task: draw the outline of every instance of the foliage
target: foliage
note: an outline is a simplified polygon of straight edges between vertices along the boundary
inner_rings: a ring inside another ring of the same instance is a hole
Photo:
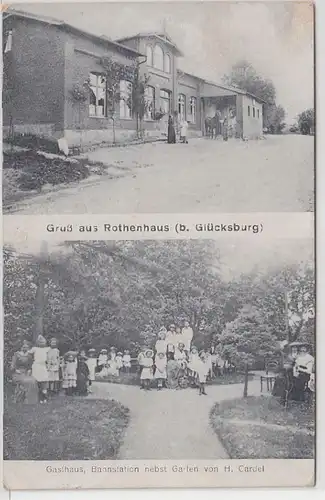
[[[268,105],[265,110],[265,118],[264,123],[269,133],[274,134],[281,134],[286,125],[284,121],[285,117],[285,111],[283,107],[279,105],[273,105]]]
[[[312,408],[300,403],[291,402],[287,409],[275,399],[263,396],[251,397],[225,401],[214,406],[210,416],[212,426],[232,459],[265,459],[270,458],[274,459],[287,458],[314,458],[315,448],[314,428],[315,416]]]
[[[72,162],[67,159],[59,158],[49,158],[33,150],[27,151],[10,153],[4,153],[3,160],[3,169],[15,169],[20,175],[16,177],[17,188],[25,191],[34,190],[40,191],[45,184],[57,185],[58,184],[79,181],[88,177],[90,173],[88,168],[83,161],[74,161]]]
[[[129,418],[129,411],[119,403],[115,401],[94,399],[88,400],[66,400],[63,405],[59,397],[45,405],[31,405],[6,403],[4,410],[4,458],[8,460],[107,460],[116,458]]]
[[[132,354],[137,354],[140,345],[152,346],[161,325],[180,324],[187,318],[193,327],[195,342],[199,348],[210,347],[212,342],[240,355],[244,359],[249,350],[253,356],[259,357],[274,347],[276,342],[287,338],[289,333],[291,341],[304,335],[313,340],[314,332],[312,313],[314,305],[314,276],[312,267],[289,267],[266,273],[256,271],[229,281],[223,280],[219,272],[222,265],[218,248],[212,240],[141,241],[137,240],[124,242],[71,242],[45,260],[30,256],[19,255],[9,248],[5,248],[4,265],[5,358],[8,361],[23,337],[32,338],[36,320],[35,300],[41,272],[44,283],[44,309],[43,314],[44,334],[48,338],[56,335],[63,351],[73,347],[88,347],[92,345],[97,349],[113,345],[119,349],[131,348]],[[288,332],[286,317],[285,290],[289,292],[289,308],[292,313]]]
[[[71,94],[73,99],[78,102],[84,102],[88,100],[89,94],[89,83],[87,80],[82,86],[78,85],[74,85],[72,89],[71,90]]]
[[[313,108],[312,108],[302,112],[298,117],[298,125],[300,132],[304,135],[309,135],[313,133],[315,129],[315,113]]]
[[[238,316],[234,321],[227,323],[219,339],[221,349],[221,353],[224,359],[230,359],[238,366],[242,366],[246,363],[252,365],[258,361],[262,361],[267,357],[273,354],[277,348],[277,339],[272,333],[271,328],[267,326],[261,313],[256,307],[246,306],[240,310]]]
[[[269,133],[282,133],[285,123],[284,125],[285,112],[282,106],[276,105],[276,90],[272,81],[264,78],[258,74],[252,65],[247,61],[243,60],[235,64],[232,68],[229,74],[223,77],[223,82],[228,85],[240,88],[265,101],[263,117],[263,127],[267,129]]]

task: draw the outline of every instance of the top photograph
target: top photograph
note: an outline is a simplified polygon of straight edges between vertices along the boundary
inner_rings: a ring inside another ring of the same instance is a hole
[[[64,3],[14,4],[2,11],[3,88],[2,92],[3,214],[37,215],[72,214],[309,212],[314,210],[315,173],[314,6],[308,2],[155,2]]]

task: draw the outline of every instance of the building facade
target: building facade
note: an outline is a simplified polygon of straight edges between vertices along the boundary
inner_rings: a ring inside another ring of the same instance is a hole
[[[4,138],[11,134],[29,133],[55,139],[65,138],[69,146],[86,147],[93,144],[123,142],[135,138],[140,134],[157,138],[166,136],[168,116],[172,114],[179,121],[184,119],[189,122],[189,135],[204,135],[206,117],[213,116],[218,109],[224,117],[232,112],[234,136],[252,138],[262,136],[263,106],[261,101],[239,89],[234,89],[210,82],[182,71],[178,66],[182,53],[167,34],[155,33],[140,34],[115,41],[83,31],[63,22],[17,11],[11,11],[4,16],[3,23],[4,70],[3,79],[3,127]],[[136,119],[132,103],[133,96],[132,79],[128,76],[136,66],[139,70],[140,78],[146,78],[144,117],[140,121]],[[118,72],[118,82],[113,84],[105,64],[107,60],[123,70]]]

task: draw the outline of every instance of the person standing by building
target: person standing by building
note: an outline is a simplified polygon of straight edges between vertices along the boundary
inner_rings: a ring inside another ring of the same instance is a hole
[[[168,122],[168,131],[167,140],[168,144],[172,144],[176,143],[176,136],[173,119],[171,115],[169,115]]]
[[[180,135],[180,139],[182,143],[188,144],[187,136],[188,134],[188,123],[185,119],[181,121]]]

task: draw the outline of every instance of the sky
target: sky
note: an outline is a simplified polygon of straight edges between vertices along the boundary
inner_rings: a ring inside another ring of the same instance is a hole
[[[162,31],[165,24],[167,32],[185,55],[179,61],[179,67],[186,71],[220,83],[223,75],[228,72],[233,64],[244,59],[250,62],[261,76],[271,79],[276,87],[278,103],[286,109],[286,123],[292,123],[300,112],[313,106],[314,91],[313,84],[313,10],[310,3],[304,2],[166,2],[147,2],[141,5],[137,2],[101,3],[65,3],[11,4],[14,8],[56,18],[88,31],[115,39],[141,32]]]

